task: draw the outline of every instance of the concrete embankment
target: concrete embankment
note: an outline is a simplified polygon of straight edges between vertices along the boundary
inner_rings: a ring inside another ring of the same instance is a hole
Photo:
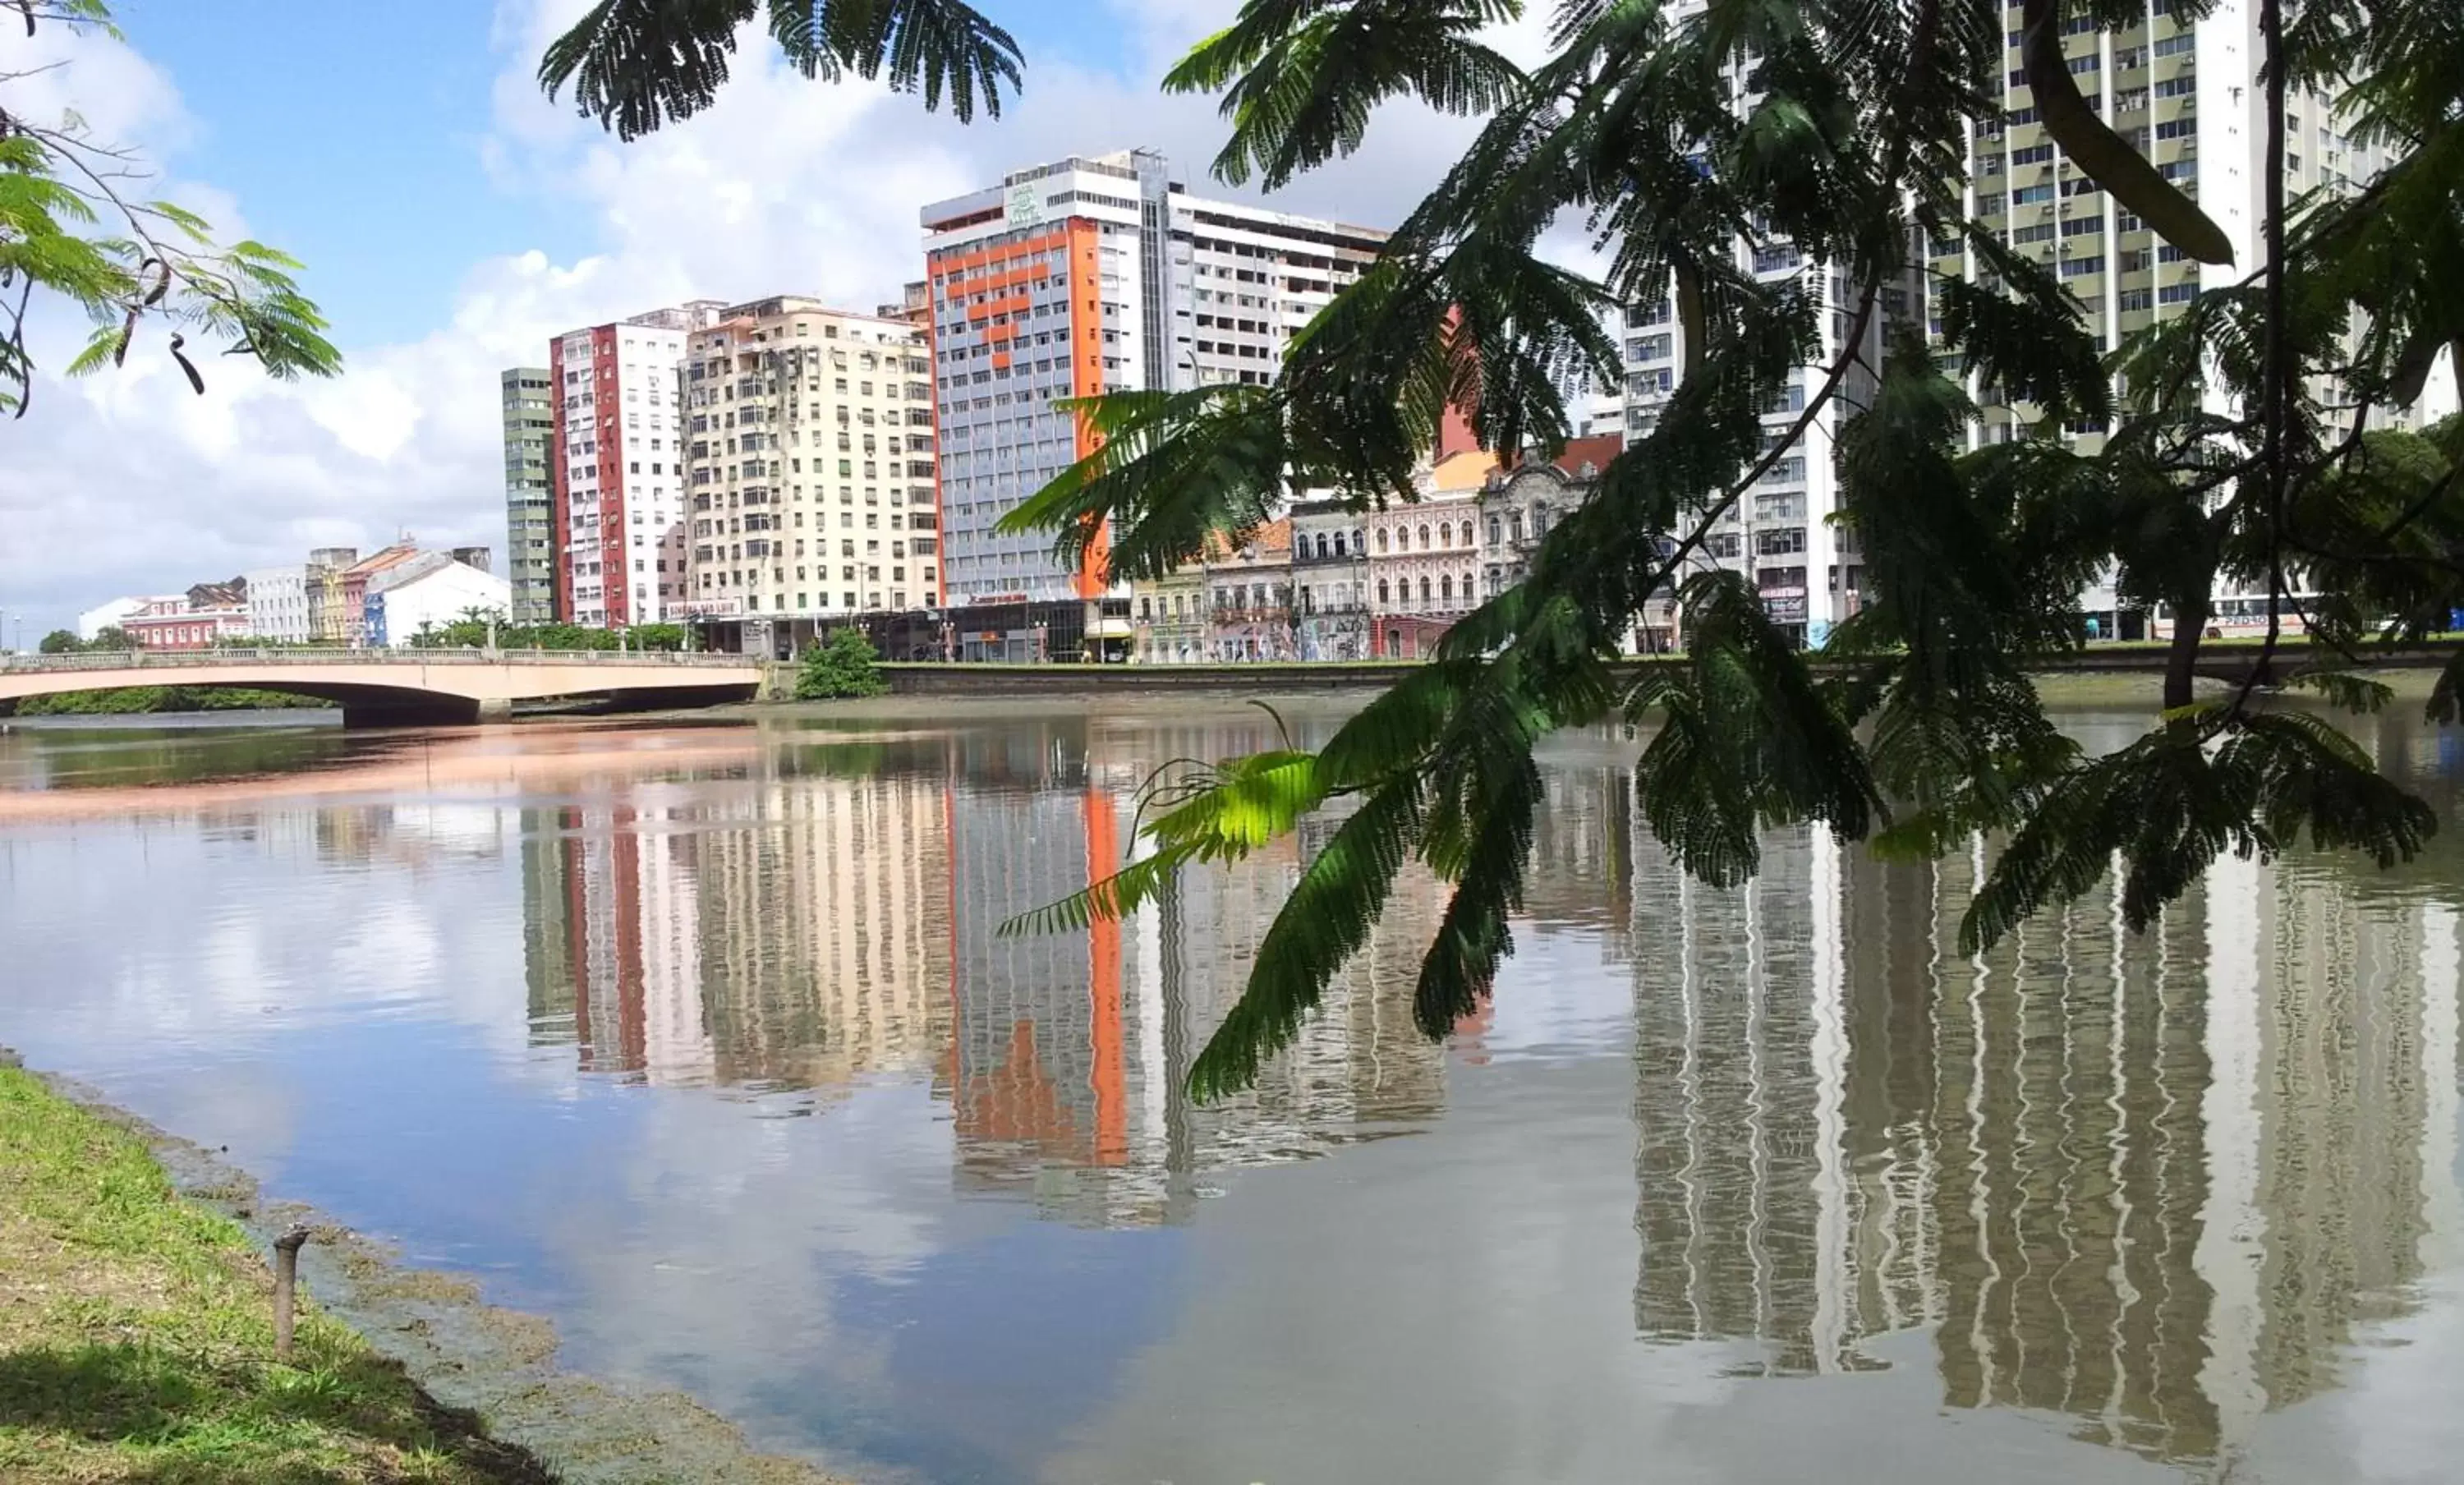
[[[1175,665],[1111,664],[892,663],[880,667],[894,695],[935,697],[1101,696],[1205,693],[1262,696],[1381,689],[1419,671],[1421,661],[1369,661],[1361,662],[1248,662]],[[2168,651],[2156,644],[2101,644],[2074,653],[2041,656],[2029,667],[2039,676],[2145,677],[2151,683],[2168,664]],[[2201,654],[2200,675],[2211,681],[2235,685],[2259,658],[2262,648],[2252,641],[2210,641]],[[2464,645],[2464,641],[2439,640],[2398,652],[2373,653],[2365,658],[2371,670],[2430,670],[2445,665]],[[2280,644],[2270,670],[2286,675],[2331,657],[2314,656],[2308,643],[2296,639]],[[795,666],[778,663],[761,691],[766,699],[793,696]],[[1682,657],[1639,657],[1617,662],[1617,669],[1632,674],[1651,665],[1683,664]]]

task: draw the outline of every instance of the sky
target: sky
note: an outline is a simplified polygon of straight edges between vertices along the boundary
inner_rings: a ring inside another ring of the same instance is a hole
[[[313,545],[377,546],[405,534],[428,545],[505,543],[496,372],[543,362],[550,336],[697,296],[736,300],[796,292],[868,310],[922,274],[918,208],[1064,154],[1158,146],[1195,190],[1227,131],[1213,99],[1162,96],[1156,79],[1194,42],[1230,20],[1235,0],[978,0],[1022,41],[1026,88],[999,120],[962,125],[874,84],[807,82],[778,62],[757,33],[744,38],[726,95],[704,116],[627,144],[540,94],[536,58],[587,0],[115,0],[125,43],[49,30],[30,43],[0,30],[0,50],[66,65],[1,87],[7,106],[40,119],[73,108],[98,139],[135,147],[157,172],[148,192],[198,209],[226,239],[251,235],[298,256],[347,367],[332,382],[276,384],[240,359],[207,358],[208,392],[192,394],[156,338],[141,341],[122,368],[71,383],[39,373],[28,416],[0,432],[0,643],[28,645],[93,605],[300,560]],[[1380,227],[1398,220],[1468,140],[1473,124],[1400,104],[1380,114],[1362,151],[1270,197],[1273,206]],[[38,364],[63,366],[85,327],[55,313],[30,335]]]

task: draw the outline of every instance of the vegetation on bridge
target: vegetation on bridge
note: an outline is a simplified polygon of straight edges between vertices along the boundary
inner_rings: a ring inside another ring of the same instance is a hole
[[[307,709],[334,707],[334,701],[276,691],[250,688],[165,685],[58,693],[0,703],[19,717],[132,715],[275,709]]]

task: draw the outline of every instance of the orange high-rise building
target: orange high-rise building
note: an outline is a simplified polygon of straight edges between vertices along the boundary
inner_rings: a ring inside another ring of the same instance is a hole
[[[923,210],[938,444],[943,596],[948,604],[1099,597],[1110,589],[1101,533],[1079,571],[1066,571],[1051,559],[1049,535],[999,536],[992,527],[1018,504],[1096,446],[1090,431],[1066,406],[1068,400],[1119,389],[1182,389],[1213,384],[1265,384],[1275,379],[1290,338],[1380,253],[1386,233],[1187,195],[1157,152],[1139,149],[1015,170],[1001,185]]]

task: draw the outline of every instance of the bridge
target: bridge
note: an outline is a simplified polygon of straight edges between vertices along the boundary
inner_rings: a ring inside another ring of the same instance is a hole
[[[469,724],[509,719],[516,702],[598,698],[628,710],[706,705],[755,698],[764,676],[760,657],[732,654],[607,651],[559,651],[232,649],[188,652],[146,652],[0,656],[0,703],[57,693],[159,686],[227,687],[273,690],[327,699],[341,706],[346,727]]]

